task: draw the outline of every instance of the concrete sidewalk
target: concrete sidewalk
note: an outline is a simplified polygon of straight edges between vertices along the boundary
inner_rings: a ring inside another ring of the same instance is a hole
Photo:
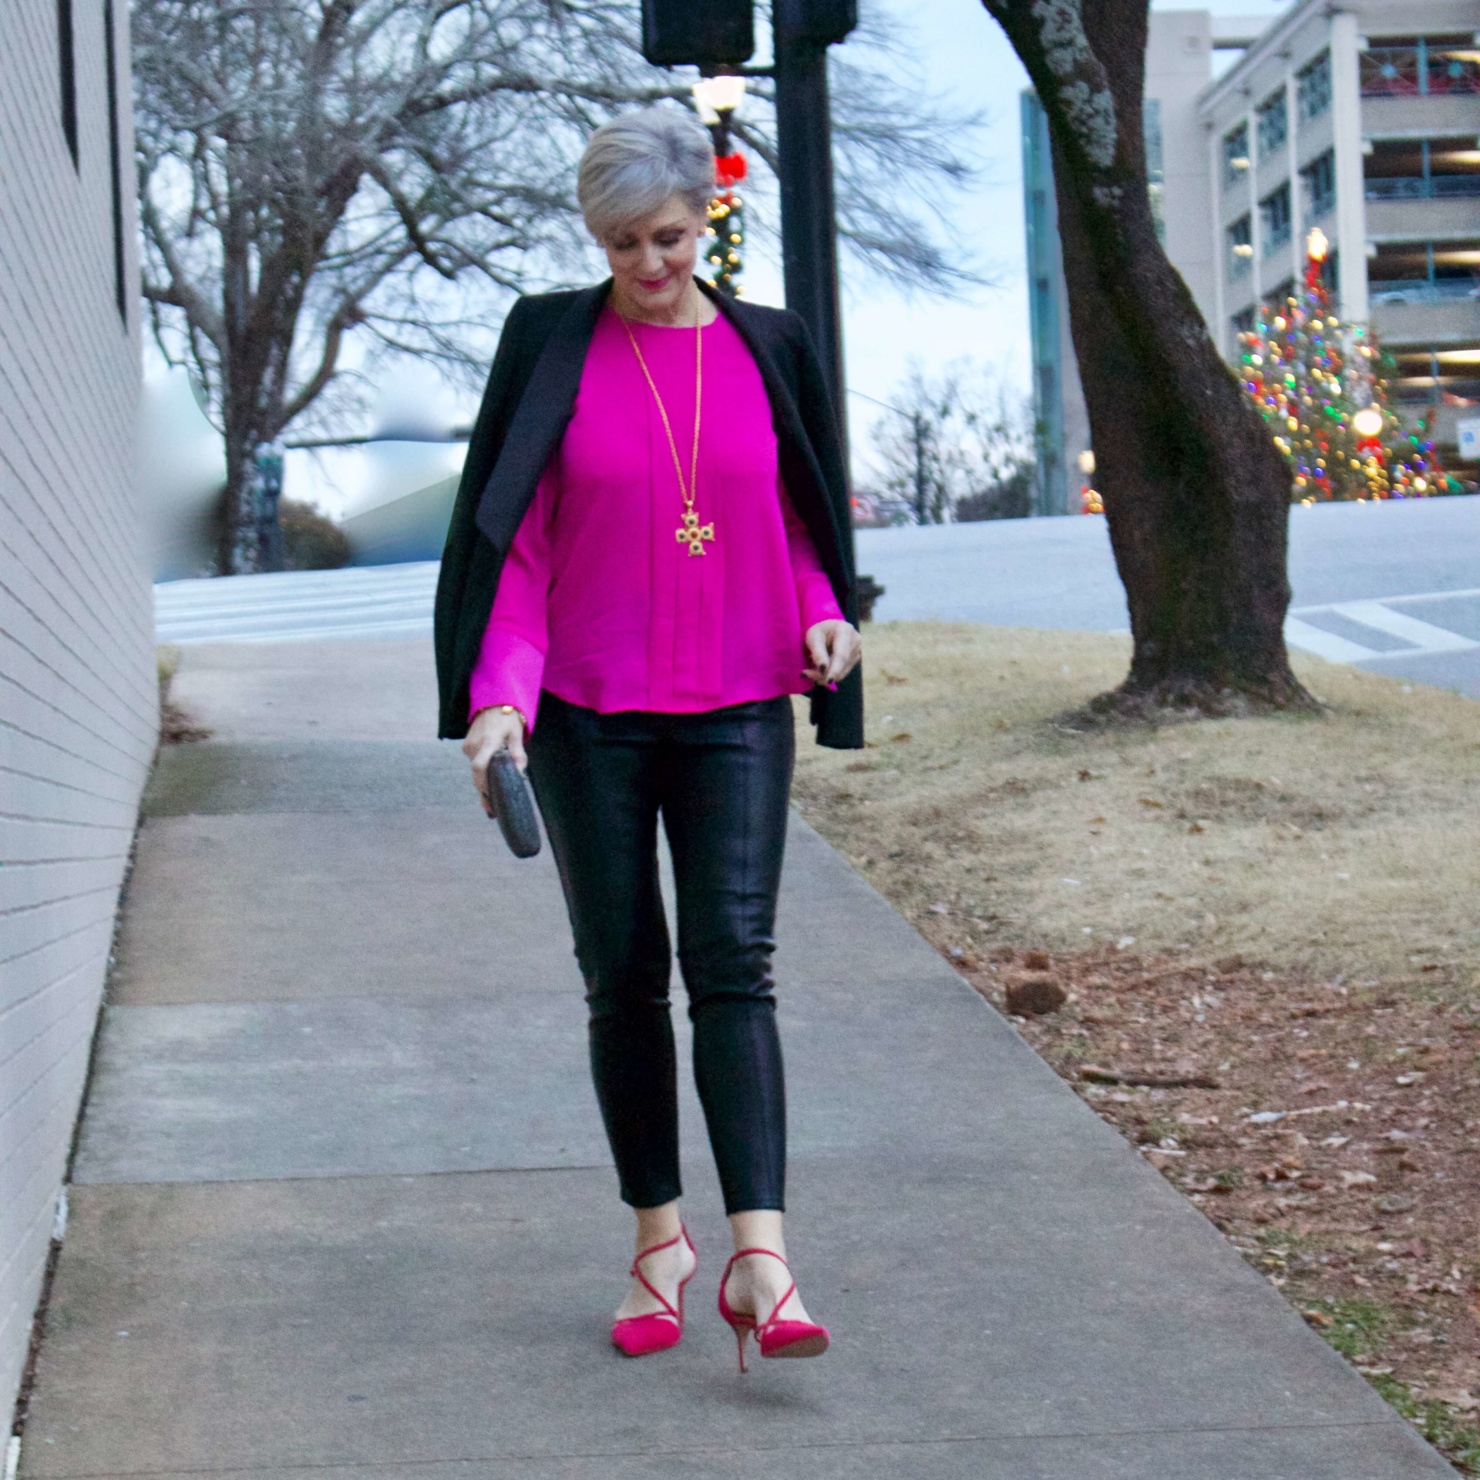
[[[651,1480],[655,1477],[978,1477],[1020,1480],[1388,1480],[1453,1473],[1155,1171],[1071,1092],[896,913],[799,819],[792,826],[777,959],[792,1122],[791,1243],[810,1308],[834,1330],[835,1348],[820,1362],[760,1363],[743,1379],[712,1301],[727,1238],[696,1101],[684,1090],[687,1216],[701,1255],[682,1347],[642,1362],[616,1357],[606,1336],[631,1247],[586,1073],[582,994],[552,861],[515,862],[472,803],[461,754],[427,738],[433,702],[428,645],[413,641],[189,648],[177,693],[218,735],[163,756],[147,799],[21,1469],[22,1477],[321,1476],[355,1480]]]

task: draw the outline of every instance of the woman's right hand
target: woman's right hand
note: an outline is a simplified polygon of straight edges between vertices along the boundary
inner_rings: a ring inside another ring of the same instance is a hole
[[[524,742],[525,719],[517,710],[506,713],[500,705],[478,711],[461,746],[471,763],[474,784],[486,814],[492,818],[495,813],[488,794],[487,770],[492,757],[506,747],[522,774],[528,766]]]

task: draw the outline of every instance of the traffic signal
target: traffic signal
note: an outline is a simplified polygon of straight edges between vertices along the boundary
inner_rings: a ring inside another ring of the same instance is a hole
[[[747,61],[754,53],[753,0],[642,0],[642,52],[647,61],[655,65],[735,66]]]

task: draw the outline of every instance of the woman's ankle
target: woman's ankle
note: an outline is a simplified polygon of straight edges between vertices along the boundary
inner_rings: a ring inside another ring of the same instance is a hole
[[[634,1208],[636,1219],[636,1230],[635,1241],[637,1253],[671,1242],[681,1236],[683,1227],[677,1200],[653,1208]]]
[[[764,1249],[786,1260],[783,1213],[777,1209],[755,1209],[730,1214],[729,1219],[736,1252],[748,1249]]]

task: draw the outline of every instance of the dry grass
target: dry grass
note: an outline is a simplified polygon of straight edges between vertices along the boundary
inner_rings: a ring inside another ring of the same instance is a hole
[[[795,794],[805,815],[934,940],[964,957],[1004,941],[1062,951],[1123,942],[1142,953],[1184,953],[1191,960],[1242,959],[1282,971],[1388,980],[1428,969],[1468,980],[1480,948],[1480,706],[1458,696],[1307,658],[1295,663],[1302,679],[1331,707],[1324,716],[1279,716],[1095,733],[1077,733],[1054,721],[1123,677],[1129,639],[1109,635],[919,623],[874,624],[867,632],[869,749],[861,754],[801,746]]]

